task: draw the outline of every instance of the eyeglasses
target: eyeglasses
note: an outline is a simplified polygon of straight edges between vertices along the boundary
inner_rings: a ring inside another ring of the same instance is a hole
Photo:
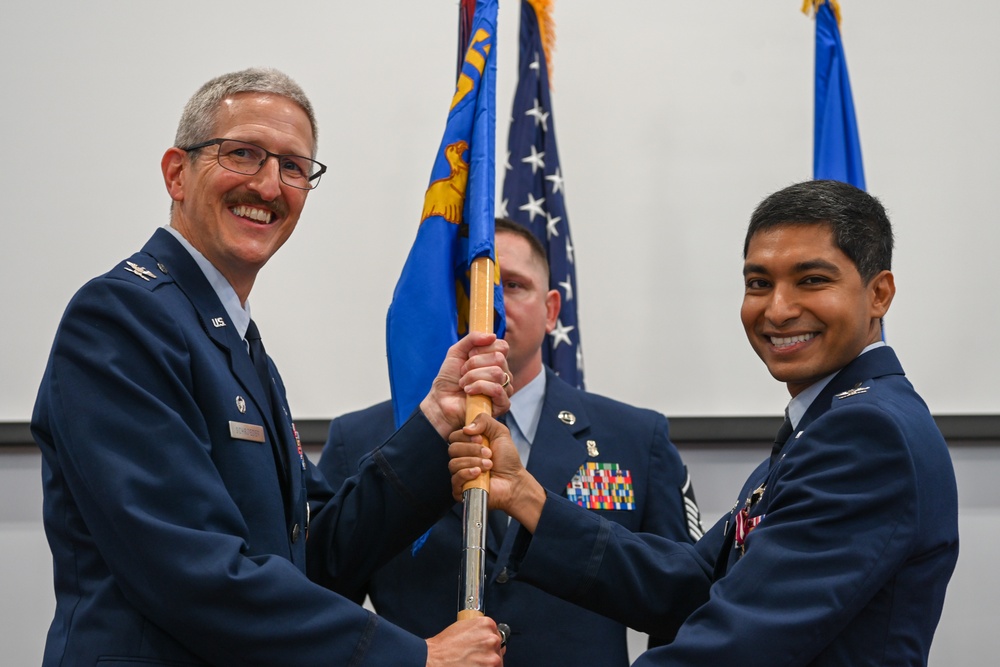
[[[274,157],[278,162],[280,179],[285,184],[299,189],[310,190],[318,186],[321,176],[328,168],[321,163],[304,156],[275,154],[255,144],[231,139],[215,138],[181,149],[187,151],[194,151],[214,145],[218,146],[217,158],[219,165],[230,171],[246,175],[254,175],[258,173],[269,158]]]

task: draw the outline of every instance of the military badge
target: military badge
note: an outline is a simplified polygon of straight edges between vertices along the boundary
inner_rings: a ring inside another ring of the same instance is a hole
[[[148,282],[152,278],[157,278],[157,276],[145,268],[130,261],[126,261],[127,266],[123,267],[123,269],[132,273]]]
[[[586,509],[615,510],[635,510],[634,490],[630,470],[621,470],[617,463],[608,463],[588,462],[581,467],[567,486],[567,498]]]
[[[741,555],[745,553],[745,543],[747,538],[752,530],[759,525],[764,516],[762,515],[751,517],[749,515],[761,498],[765,490],[765,486],[761,485],[750,496],[736,518],[735,529],[735,546],[740,549]]]
[[[859,383],[849,390],[836,394],[835,398],[842,400],[843,399],[857,395],[866,393],[871,387],[862,387],[861,384],[863,383]]]
[[[564,423],[568,425],[573,425],[576,421],[576,417],[573,413],[569,411],[563,410],[558,413],[558,419]]]
[[[293,421],[291,426],[297,449],[297,452],[300,458],[301,467],[304,472],[307,468],[299,434]]]

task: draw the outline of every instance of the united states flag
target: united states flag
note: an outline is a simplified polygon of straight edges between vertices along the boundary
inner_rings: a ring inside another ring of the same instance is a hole
[[[543,347],[543,361],[565,381],[579,388],[584,388],[584,368],[578,316],[578,299],[574,251],[564,200],[564,183],[560,167],[550,95],[546,46],[554,43],[549,3],[538,0],[522,0],[520,31],[519,78],[515,94],[508,143],[502,199],[498,207],[498,216],[509,218],[529,228],[547,249],[550,268],[550,288],[560,290],[562,304],[557,324]]]

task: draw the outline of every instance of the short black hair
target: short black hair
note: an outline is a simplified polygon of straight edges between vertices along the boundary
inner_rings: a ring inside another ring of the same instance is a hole
[[[756,208],[751,217],[745,240],[743,254],[745,260],[751,238],[759,232],[784,225],[827,224],[831,227],[836,245],[855,265],[865,285],[882,270],[891,270],[893,235],[891,224],[884,208],[877,198],[849,184],[831,180],[814,180],[791,185],[765,198]]]

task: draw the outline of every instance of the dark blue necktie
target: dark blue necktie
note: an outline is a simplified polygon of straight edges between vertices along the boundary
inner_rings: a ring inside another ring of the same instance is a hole
[[[772,465],[792,432],[793,428],[786,409],[784,421],[776,435],[772,450],[770,459]]]
[[[282,421],[277,412],[271,394],[271,376],[268,368],[267,357],[261,338],[259,330],[254,321],[250,320],[245,337],[248,344],[250,356],[263,388],[265,405],[271,416],[277,428],[281,428]],[[275,464],[279,474],[279,479],[284,489],[286,485],[286,464],[287,455],[283,448],[276,444],[273,448],[275,459]]]
[[[259,330],[254,321],[250,320],[245,337],[248,343],[250,356],[265,392],[265,397],[270,407],[270,373],[268,369],[267,358],[262,342]]]

